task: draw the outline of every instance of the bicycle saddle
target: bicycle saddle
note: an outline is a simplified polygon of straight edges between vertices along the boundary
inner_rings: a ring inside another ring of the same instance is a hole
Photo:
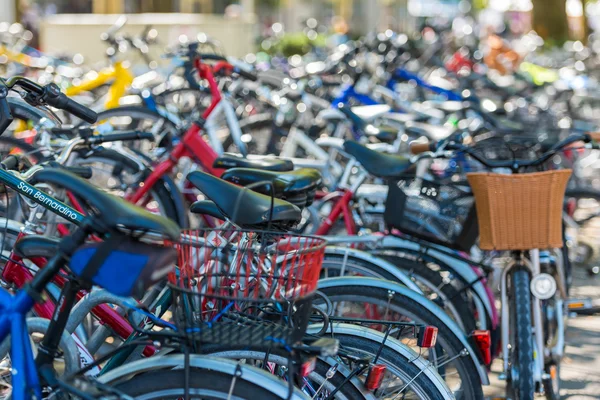
[[[412,165],[409,158],[405,156],[382,153],[372,150],[354,141],[346,141],[344,144],[344,150],[358,161],[371,175],[382,178],[396,178],[411,170]]]
[[[320,185],[322,179],[320,174],[317,170],[310,168],[303,168],[288,172],[276,172],[244,168],[232,168],[224,173],[221,178],[229,182],[242,186],[246,186],[256,184],[267,181],[272,183],[273,189],[267,185],[257,185],[250,188],[258,192],[270,196],[274,191],[274,196],[287,201],[301,208],[312,204],[317,187]]]
[[[439,141],[445,139],[453,133],[455,129],[442,126],[438,126],[424,123],[414,122],[408,122],[405,127],[406,133],[412,134],[418,136],[423,136],[427,137],[431,141]]]
[[[356,106],[350,107],[351,112],[366,122],[370,123],[379,117],[383,116],[391,111],[391,107],[388,105],[383,104],[379,105]]]
[[[301,212],[298,207],[286,201],[270,197],[233,184],[200,171],[196,171],[188,174],[187,179],[198,189],[214,202],[219,211],[236,225],[243,227],[258,227],[268,225],[270,216],[271,223],[280,224],[290,224],[295,223],[301,219]],[[273,207],[271,216],[271,204]],[[196,201],[196,210],[198,206]]]
[[[51,168],[45,168],[36,174],[36,181],[50,183],[66,189],[91,206],[91,212],[97,225],[101,225],[106,231],[101,233],[108,231],[151,232],[161,235],[170,240],[179,240],[180,230],[177,224],[166,218],[149,212],[122,199],[105,192],[95,187],[88,182],[67,171]]]
[[[213,164],[214,168],[226,169],[238,167],[259,169],[271,171],[290,171],[294,168],[292,161],[269,157],[248,159],[240,155],[229,153],[225,153],[216,159]]]

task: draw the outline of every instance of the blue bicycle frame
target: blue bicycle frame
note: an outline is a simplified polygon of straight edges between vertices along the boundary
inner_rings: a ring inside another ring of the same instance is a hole
[[[454,91],[442,88],[428,83],[419,76],[413,73],[402,68],[397,68],[392,76],[388,81],[386,86],[390,89],[394,90],[395,84],[399,81],[412,81],[416,83],[419,87],[426,89],[436,94],[445,96],[447,100],[452,101],[460,101],[464,100],[463,96],[454,92]]]
[[[41,387],[37,371],[26,324],[26,315],[34,305],[34,299],[26,289],[12,294],[4,290],[0,290],[0,343],[11,335],[11,364],[12,384],[13,392],[11,397],[15,400],[25,400],[31,398],[32,391],[38,399],[42,398]],[[84,215],[4,170],[0,168],[0,181],[45,208],[78,225],[83,222]]]
[[[6,291],[0,289],[0,341],[5,340],[10,333],[11,337],[11,352],[12,398],[15,400],[25,400],[31,398],[30,392],[33,392],[36,397],[42,399],[41,387],[37,371],[26,324],[26,315],[34,305],[34,299],[24,290],[20,290],[14,296]]]

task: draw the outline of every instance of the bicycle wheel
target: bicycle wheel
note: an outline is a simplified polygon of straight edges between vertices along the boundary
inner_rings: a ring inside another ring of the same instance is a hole
[[[438,372],[445,380],[457,399],[483,399],[483,394],[479,374],[475,365],[458,336],[463,333],[452,331],[436,314],[444,314],[443,310],[433,304],[426,308],[417,303],[412,299],[400,293],[393,292],[385,288],[365,283],[349,285],[344,278],[337,282],[331,281],[326,285],[320,285],[319,290],[326,296],[333,306],[331,312],[334,316],[396,321],[413,322],[438,327],[437,345],[435,349],[429,349],[425,355],[437,368]],[[321,303],[317,300],[316,306],[326,307],[326,303]],[[404,339],[410,341],[408,337]]]
[[[430,269],[425,265],[396,257],[376,252],[375,254],[385,260],[390,262],[409,276],[419,287],[425,296],[442,308],[458,323],[465,333],[469,333],[475,329],[476,324],[473,313],[468,306],[468,302],[458,293],[457,289],[441,276],[441,271],[437,272]],[[350,276],[355,275],[372,277],[396,281],[394,276],[375,264],[367,263],[362,260],[336,255],[326,255],[323,262],[322,273],[324,278],[340,276],[340,272],[344,271],[344,276]]]
[[[363,388],[362,383],[358,378],[353,378],[349,376],[352,371],[340,366],[337,360],[318,358],[314,367],[314,371],[302,379],[302,391],[314,398],[321,399],[327,398],[334,390],[338,389],[335,395],[335,399],[340,400],[358,400],[375,397],[368,396],[368,392]],[[223,358],[241,361],[245,363],[261,369],[268,370],[275,375],[285,376],[288,364],[288,360],[285,354],[274,351],[267,354],[263,351],[250,350],[244,349],[226,349],[214,348],[202,348],[203,354]],[[337,365],[335,372],[330,378],[326,377],[328,372],[335,365]],[[348,382],[345,381],[350,378]]]
[[[294,390],[289,398],[289,387],[287,383],[264,371],[249,366],[211,357],[190,355],[189,381],[189,393],[191,399],[285,399],[290,398],[295,400],[308,399],[297,390]],[[184,355],[154,357],[127,364],[101,377],[99,381],[140,400],[185,398]]]
[[[405,399],[442,399],[453,398],[452,394],[442,379],[433,368],[424,361],[418,366],[416,362],[419,358],[418,354],[391,337],[385,338],[384,334],[368,328],[343,324],[336,324],[331,328],[332,336],[340,341],[340,345],[345,349],[377,359],[377,364],[384,364],[387,368],[381,387],[373,394],[378,399],[400,398]],[[398,349],[405,346],[405,353],[401,353]],[[365,372],[360,378],[364,381],[367,375]],[[385,340],[385,346],[381,346]],[[428,367],[432,371],[427,371]]]
[[[174,123],[160,115],[141,106],[121,106],[98,113],[98,128],[102,133],[109,134],[112,132],[135,130],[140,131],[153,132],[155,139],[153,144],[147,141],[141,141],[127,142],[127,145],[150,155],[154,145],[164,148],[170,148],[174,137],[178,136],[178,130]]]
[[[82,153],[73,161],[73,165],[92,168],[92,176],[90,180],[95,186],[105,189],[118,196],[124,198],[138,187],[139,182],[148,174],[150,170],[140,170],[139,164],[130,162],[122,155],[109,149],[105,149],[101,151],[96,151],[91,154]],[[173,193],[165,183],[159,180],[150,191],[147,197],[138,204],[143,206],[151,212],[165,216],[175,221],[184,228],[187,224],[187,213],[177,204],[183,204],[183,199],[175,200],[173,196],[181,196],[181,193]]]
[[[600,221],[600,191],[592,189],[582,188],[575,188],[573,189],[568,189],[565,194],[565,206],[568,216],[570,224],[566,224],[567,233],[570,238],[576,239],[576,245],[571,247],[569,251],[572,261],[580,265],[586,265],[590,262],[600,249],[597,244],[600,240],[600,236],[598,233],[598,221]]]
[[[530,281],[529,272],[523,268],[519,268],[512,271],[511,276],[511,283],[509,304],[510,310],[511,337],[510,344],[511,348],[510,361],[510,378],[507,387],[507,396],[516,400],[533,400],[535,389],[535,383],[533,379],[534,361],[534,345],[532,327]]]

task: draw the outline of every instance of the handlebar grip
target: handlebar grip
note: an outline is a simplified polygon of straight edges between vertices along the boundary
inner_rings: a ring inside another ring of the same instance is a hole
[[[258,76],[253,72],[245,70],[241,68],[235,67],[233,71],[243,78],[253,81],[258,81]]]
[[[409,150],[411,154],[416,155],[430,151],[434,151],[437,146],[437,142],[428,142],[424,143],[420,142],[412,142],[409,146]]]
[[[154,140],[155,138],[152,132],[132,131],[124,132],[113,133],[102,135],[93,136],[88,139],[88,142],[96,144],[110,142],[120,141],[141,140]]]
[[[19,165],[19,157],[16,155],[11,155],[7,157],[1,162],[3,168],[6,170],[17,170]]]
[[[61,166],[61,168],[78,176],[85,179],[91,179],[93,174],[92,168],[90,167],[79,167],[65,166]]]
[[[71,99],[61,92],[59,88],[56,84],[49,84],[44,87],[44,93],[43,98],[45,102],[51,106],[61,109],[71,114],[72,114],[88,123],[92,124],[96,122],[97,118],[97,113],[87,107],[80,104]]]
[[[600,132],[588,132],[588,134],[593,141],[596,142],[600,142]]]
[[[61,93],[61,96],[64,100],[61,99],[64,105],[60,108],[69,113],[72,114],[88,123],[92,124],[96,122],[98,117],[96,112],[85,106],[67,97],[65,94]]]

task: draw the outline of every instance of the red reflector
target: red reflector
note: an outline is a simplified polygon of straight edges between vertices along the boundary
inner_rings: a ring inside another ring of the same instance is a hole
[[[483,361],[485,365],[489,365],[492,361],[491,352],[491,336],[489,330],[475,330],[472,334],[474,341],[481,353]]]
[[[431,348],[435,346],[437,338],[438,328],[433,326],[427,326],[419,331],[418,336],[418,341],[417,346],[425,348]]]
[[[372,366],[369,371],[366,381],[365,385],[368,391],[373,391],[377,390],[380,387],[384,377],[387,367],[384,365],[378,364]]]
[[[569,198],[566,205],[566,212],[569,216],[573,217],[575,211],[577,206],[577,200],[573,198]]]
[[[300,373],[302,377],[306,377],[311,373],[314,371],[316,364],[316,358],[311,358],[311,359],[303,363],[300,369]]]

